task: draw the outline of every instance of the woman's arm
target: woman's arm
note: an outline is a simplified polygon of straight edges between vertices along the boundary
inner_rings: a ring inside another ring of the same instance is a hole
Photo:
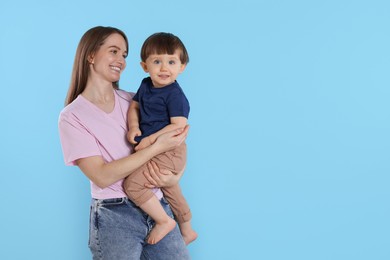
[[[187,118],[185,117],[171,117],[170,120],[170,124],[166,126],[158,131],[154,133],[149,136],[151,143],[154,143],[157,139],[158,135],[159,137],[160,135],[178,128],[182,128],[186,126],[187,124]]]
[[[83,173],[94,183],[101,188],[104,188],[126,177],[153,157],[163,152],[173,149],[182,143],[188,134],[189,126],[184,127],[186,128],[180,128],[162,135],[158,138],[154,144],[142,150],[121,159],[106,163],[103,160],[101,156],[95,156],[79,159],[76,162]]]
[[[158,131],[141,140],[141,141],[135,148],[136,151],[139,151],[149,146],[155,142],[159,136],[163,134],[178,128],[182,128],[186,126],[187,124],[187,118],[185,117],[171,117],[170,120],[170,124],[166,126]]]

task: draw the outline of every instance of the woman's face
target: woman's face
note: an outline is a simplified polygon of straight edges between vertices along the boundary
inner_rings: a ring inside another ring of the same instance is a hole
[[[116,33],[111,35],[105,40],[104,44],[100,46],[100,48],[89,60],[91,67],[91,72],[90,76],[101,80],[110,82],[110,83],[119,81],[122,72],[126,66],[126,62],[127,52],[125,39],[119,34]]]

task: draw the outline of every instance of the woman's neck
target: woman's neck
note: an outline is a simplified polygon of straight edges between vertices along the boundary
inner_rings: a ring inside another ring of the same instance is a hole
[[[112,111],[114,107],[115,103],[114,89],[112,85],[113,84],[107,85],[102,86],[104,85],[95,84],[97,85],[87,84],[85,90],[80,94],[84,95],[82,96],[97,106],[104,111],[108,113]]]

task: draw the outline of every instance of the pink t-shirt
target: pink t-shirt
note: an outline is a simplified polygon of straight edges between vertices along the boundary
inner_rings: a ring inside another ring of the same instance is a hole
[[[80,95],[70,104],[61,111],[59,118],[59,129],[60,137],[65,163],[67,165],[74,165],[77,159],[95,156],[102,156],[105,162],[109,162],[123,158],[131,154],[133,150],[126,138],[127,130],[127,111],[132,100],[133,93],[129,93],[121,90],[115,90],[115,107],[111,113],[106,113],[89,101]],[[117,198],[126,197],[122,187],[123,179],[105,188],[101,189],[91,181],[91,198],[100,199]],[[160,198],[163,196],[161,192],[158,188],[155,195]]]

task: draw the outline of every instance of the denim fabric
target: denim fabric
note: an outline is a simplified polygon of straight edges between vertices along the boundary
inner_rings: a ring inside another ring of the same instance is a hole
[[[189,253],[186,247],[179,230],[177,227],[159,242],[155,245],[149,245],[144,241],[154,224],[154,221],[132,202],[126,198],[119,198],[117,199],[110,199],[100,200],[92,199],[90,219],[90,231],[89,244],[94,260],[186,260],[190,259]],[[162,197],[161,203],[167,214],[173,217],[173,214],[166,200]]]

